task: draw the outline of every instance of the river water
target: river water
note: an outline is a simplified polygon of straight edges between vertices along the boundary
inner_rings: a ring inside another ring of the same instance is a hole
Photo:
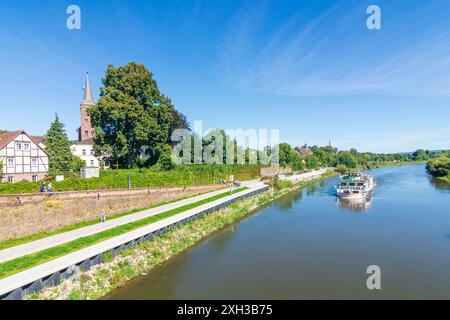
[[[322,181],[315,186],[294,192],[259,210],[241,222],[216,234],[157,268],[147,275],[139,278],[108,296],[107,299],[346,299],[350,298],[373,299],[391,299],[450,298],[450,189],[432,180],[427,174],[424,165],[395,166],[372,170],[377,186],[369,203],[358,205],[338,202],[334,194],[335,177]],[[381,290],[367,290],[366,281],[369,276],[366,272],[368,265],[378,265],[381,271]]]

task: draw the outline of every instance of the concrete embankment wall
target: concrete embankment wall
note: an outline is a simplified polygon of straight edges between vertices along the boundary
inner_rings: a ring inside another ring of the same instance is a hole
[[[156,223],[158,226],[149,231],[151,226],[145,227],[115,238],[68,255],[60,258],[61,262],[56,259],[53,263],[50,261],[51,266],[42,265],[4,279],[0,281],[0,300],[18,300],[23,299],[30,294],[41,290],[46,287],[59,285],[63,280],[72,278],[82,271],[87,271],[92,267],[103,262],[103,255],[109,251],[114,257],[123,250],[133,247],[142,242],[151,240],[155,236],[159,236],[176,227],[190,222],[203,216],[214,212],[234,202],[269,190],[268,186],[263,185],[254,189],[241,192],[226,199],[217,200],[215,203],[204,205],[197,209],[192,209],[193,213],[185,212]],[[22,274],[24,273],[28,274],[28,276]]]
[[[143,189],[87,191],[44,194],[0,195],[0,241],[21,237],[37,233],[50,231],[81,222],[99,218],[103,209],[107,212],[108,217],[119,213],[129,211],[136,208],[142,208],[160,203],[182,198],[205,192],[217,190],[224,187],[220,185],[206,185],[201,186],[154,188]]]

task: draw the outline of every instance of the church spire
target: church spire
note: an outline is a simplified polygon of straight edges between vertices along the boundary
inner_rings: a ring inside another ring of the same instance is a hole
[[[86,74],[86,81],[83,91],[84,89],[83,101],[82,99],[82,104],[90,105],[95,104],[95,102],[92,96],[91,88],[90,86],[89,75],[87,71]]]

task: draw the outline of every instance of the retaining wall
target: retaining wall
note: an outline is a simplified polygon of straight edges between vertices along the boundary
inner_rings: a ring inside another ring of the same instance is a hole
[[[118,213],[129,211],[136,208],[142,208],[161,203],[223,188],[221,185],[206,185],[204,186],[172,187],[160,188],[106,190],[36,194],[4,195],[0,195],[0,241],[21,237],[38,233],[51,231],[82,222],[100,218],[102,210],[106,211],[108,216],[112,216]]]

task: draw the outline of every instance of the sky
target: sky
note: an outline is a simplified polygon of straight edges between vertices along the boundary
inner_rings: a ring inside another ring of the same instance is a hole
[[[82,1],[28,0],[14,1],[0,0],[0,129],[14,130],[23,129],[34,135],[45,134],[56,113],[65,124],[69,138],[75,139],[80,120],[79,111],[85,74],[89,71],[94,97],[98,99],[101,80],[109,63],[118,66],[134,61],[145,64],[153,74],[162,93],[170,97],[178,110],[186,114],[190,122],[203,121],[203,128],[244,129],[280,129],[280,139],[293,145],[332,145],[342,149],[356,148],[360,151],[385,152],[405,152],[417,149],[450,149],[450,4],[449,0],[357,1],[283,0],[269,1],[249,0],[131,0],[127,1],[99,0]],[[381,10],[381,30],[369,30],[366,25],[367,6],[377,4]],[[77,4],[81,10],[81,30],[69,30],[66,25],[68,5]]]

